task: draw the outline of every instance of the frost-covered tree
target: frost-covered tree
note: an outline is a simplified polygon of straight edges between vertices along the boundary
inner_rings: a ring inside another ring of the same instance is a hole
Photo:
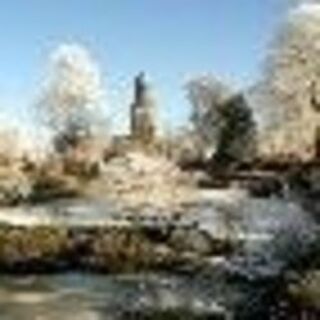
[[[82,135],[90,135],[98,123],[98,118],[102,116],[102,107],[104,102],[105,94],[103,88],[101,76],[99,68],[90,54],[84,47],[76,44],[63,44],[53,51],[49,58],[49,63],[48,72],[40,96],[38,103],[42,114],[53,129],[64,142],[71,144]]]
[[[267,129],[263,137],[266,151],[277,153],[292,154],[303,156],[311,155],[314,149],[315,133],[319,125],[320,97],[320,4],[308,2],[299,5],[291,10],[276,39],[273,44],[265,69],[265,73],[258,92],[264,98],[262,104],[266,110],[262,112],[266,115]]]
[[[255,148],[255,123],[253,119],[251,110],[249,107],[245,98],[242,94],[236,94],[227,86],[220,81],[210,76],[197,78],[189,82],[187,86],[190,100],[192,105],[192,120],[195,130],[198,135],[200,143],[204,150],[209,150],[215,161],[222,165],[228,165],[235,162],[247,160],[254,156]]]
[[[202,149],[204,154],[212,154],[214,151],[217,143],[220,130],[219,127],[221,123],[221,114],[219,110],[221,103],[231,96],[231,89],[225,85],[214,77],[209,75],[198,77],[189,81],[186,86],[188,98],[191,103],[192,108],[191,115],[191,121],[199,142],[198,148]]]
[[[240,93],[233,96],[224,103],[221,108],[221,115],[222,123],[220,126],[219,139],[217,143],[216,150],[214,157],[215,162],[223,166],[234,163],[252,160],[256,154],[256,125],[252,115],[252,112],[248,105],[244,96]]]

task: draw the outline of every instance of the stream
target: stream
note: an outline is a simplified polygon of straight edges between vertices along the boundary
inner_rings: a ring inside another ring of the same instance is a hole
[[[305,266],[304,262],[318,250],[319,236],[319,227],[310,214],[294,203],[276,199],[261,200],[244,198],[230,204],[219,201],[211,202],[207,200],[189,207],[181,222],[196,225],[198,229],[213,237],[228,234],[235,239],[235,249],[229,255],[208,257],[205,264],[196,270],[185,272],[154,272],[127,274],[96,274],[73,272],[50,275],[33,275],[23,276],[1,275],[0,280],[0,320],[58,320],[150,319],[291,319],[289,315],[279,315],[288,303],[281,293],[286,284],[286,275],[294,270],[298,275]],[[58,216],[59,223],[82,224],[90,224],[90,219],[95,223],[112,220],[114,211],[107,213],[98,205],[95,210],[92,204],[64,204],[53,208],[36,208],[37,213],[31,212],[29,221],[40,222],[34,217],[41,217],[41,222],[49,223],[51,211],[61,210],[65,213]],[[22,209],[19,215],[12,216],[12,224],[22,223],[24,214]],[[164,223],[149,217],[144,223]],[[7,213],[0,214],[0,222],[4,223]],[[280,317],[275,318],[272,311]],[[96,212],[89,216],[89,212]]]

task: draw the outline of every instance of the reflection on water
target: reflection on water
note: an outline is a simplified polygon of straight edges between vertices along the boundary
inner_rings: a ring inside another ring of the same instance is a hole
[[[188,281],[182,277],[159,275],[152,274],[142,275],[105,276],[76,274],[66,274],[68,275],[51,276],[1,277],[0,300],[0,320],[65,320],[74,319],[81,320],[128,319],[131,315],[153,310],[160,313],[177,310],[184,310],[188,315],[187,319],[192,317],[190,312],[194,313],[194,318],[207,314],[221,315],[223,311],[213,297],[218,292],[213,292],[211,285],[206,287],[201,285],[201,281]],[[148,319],[154,319],[149,315]]]

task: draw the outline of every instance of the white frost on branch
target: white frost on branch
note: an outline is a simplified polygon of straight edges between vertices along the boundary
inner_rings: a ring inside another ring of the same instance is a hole
[[[203,75],[194,78],[188,81],[186,86],[188,98],[191,103],[192,108],[191,119],[197,137],[198,143],[197,149],[205,155],[208,154],[208,156],[213,153],[219,139],[220,126],[222,125],[223,120],[221,117],[220,106],[234,94],[231,89],[215,77],[210,75]]]
[[[302,3],[290,11],[272,50],[268,61],[265,75],[261,84],[262,90],[266,103],[265,107],[269,109],[265,114],[269,116],[267,130],[262,138],[264,152],[271,153],[297,156],[301,158],[307,158],[313,155],[314,151],[316,131],[320,124],[319,118],[320,98],[320,5],[315,3]]]
[[[251,109],[244,94],[236,91],[213,76],[200,77],[195,78],[187,84],[188,93],[192,108],[192,120],[194,127],[195,133],[198,138],[198,144],[197,148],[200,148],[200,153],[205,157],[214,158],[216,162],[224,166],[239,161],[251,160],[255,154],[256,142],[255,138],[256,132],[256,124],[253,118]]]
[[[47,77],[41,95],[39,105],[44,108],[45,113],[54,127],[65,127],[75,117],[84,112],[94,112],[104,103],[105,94],[103,89],[100,71],[93,58],[85,48],[76,44],[62,44],[49,56],[49,68]]]
[[[299,17],[303,19],[304,21],[307,16],[308,16],[312,18],[316,17],[320,18],[320,5],[318,4],[314,1],[308,1],[310,2],[305,2],[301,4],[297,7],[292,10],[291,11],[289,14],[289,19],[292,18],[294,19],[293,23],[298,16],[299,19]]]

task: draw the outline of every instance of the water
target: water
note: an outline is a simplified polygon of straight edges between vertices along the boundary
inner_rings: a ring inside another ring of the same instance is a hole
[[[13,276],[0,276],[0,320],[52,320],[157,319],[233,319],[268,319],[269,306],[277,299],[278,289],[284,288],[283,276],[288,269],[296,268],[295,264],[308,255],[319,241],[319,228],[312,216],[293,203],[273,199],[268,200],[243,199],[230,205],[206,202],[189,207],[184,219],[204,232],[213,236],[226,233],[223,226],[227,225],[229,234],[241,241],[232,253],[223,257],[208,257],[220,263],[209,263],[193,273],[158,273],[106,275],[98,275],[75,273],[56,275],[40,275],[19,277]],[[65,204],[47,209],[40,215],[38,207],[33,215],[36,222],[53,221],[57,223],[81,224],[104,223],[107,218],[112,220],[113,210],[107,212],[89,204],[84,205],[80,203],[75,206],[68,204],[68,210],[63,210]],[[25,221],[25,215],[31,213],[20,210],[20,215],[10,216],[20,218],[14,223],[19,224]],[[7,216],[7,212],[1,215],[2,223]]]
[[[220,314],[224,314],[224,310],[215,300],[216,291],[201,285],[201,282],[188,278],[163,274],[125,275],[111,276],[75,274],[67,274],[51,276],[5,277],[1,277],[0,304],[0,320],[65,320],[74,319],[81,320],[126,319],[131,316],[139,314],[143,316],[159,314],[179,310],[178,314],[184,313],[195,318],[210,315],[216,315],[218,320]]]

